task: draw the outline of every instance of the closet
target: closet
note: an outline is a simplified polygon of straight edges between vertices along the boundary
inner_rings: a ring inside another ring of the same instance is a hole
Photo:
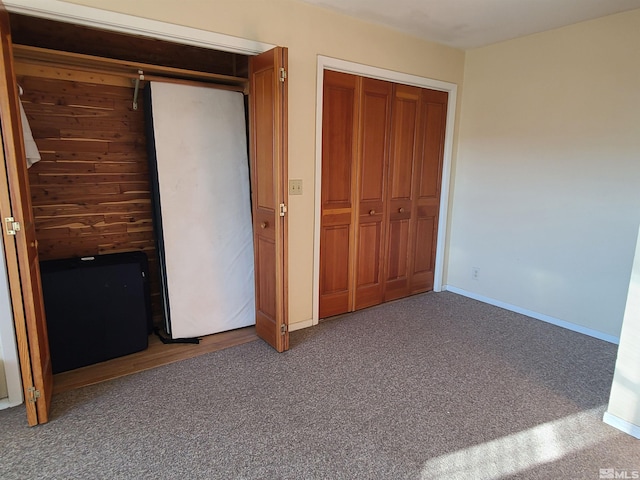
[[[197,85],[209,85],[242,91],[248,79],[248,57],[239,55],[174,44],[15,14],[10,14],[16,80],[22,88],[21,100],[42,159],[27,170],[40,261],[131,251],[143,251],[148,257],[152,309],[155,325],[163,324],[160,274],[156,246],[156,234],[153,216],[145,112],[148,103],[143,91],[156,74],[169,74]]]
[[[0,108],[4,154],[0,207],[17,228],[3,231],[9,281],[28,421],[30,425],[47,422],[53,383],[38,260],[136,250],[148,254],[156,320],[162,316],[148,164],[144,126],[144,98],[140,90],[147,81],[214,83],[247,95],[239,102],[250,115],[240,134],[249,140],[251,191],[259,193],[250,197],[253,244],[257,245],[254,276],[256,333],[280,352],[288,348],[286,280],[287,263],[286,254],[287,224],[285,194],[287,167],[286,156],[287,50],[279,47],[254,57],[218,51],[13,14],[0,10],[0,52],[4,71],[0,83]],[[20,130],[18,80],[23,88],[22,104],[33,123],[33,133],[43,159],[27,172]]]
[[[320,259],[320,318],[341,314],[433,289],[436,243],[448,93],[326,70],[324,74]]]

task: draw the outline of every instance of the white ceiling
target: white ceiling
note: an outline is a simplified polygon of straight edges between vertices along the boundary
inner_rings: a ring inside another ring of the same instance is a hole
[[[640,8],[640,0],[302,0],[309,3],[367,21],[387,26],[424,39],[463,49],[474,48],[579,22],[629,10]]]

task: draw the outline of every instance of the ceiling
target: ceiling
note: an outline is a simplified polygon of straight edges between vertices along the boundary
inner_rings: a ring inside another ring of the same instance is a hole
[[[510,39],[556,28],[624,11],[640,8],[640,0],[302,0],[308,3],[333,10],[366,21],[383,25],[428,40],[463,49],[475,48]]]

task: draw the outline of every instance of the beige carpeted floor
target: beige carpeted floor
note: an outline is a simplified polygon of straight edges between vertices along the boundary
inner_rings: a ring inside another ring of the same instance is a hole
[[[566,479],[599,479],[601,469],[640,473],[640,442],[600,421],[608,400],[617,346],[450,293],[428,293],[327,321],[316,327],[291,333],[291,350],[279,355],[260,340],[134,375],[55,396],[50,424],[28,429],[22,406],[0,412],[0,479],[74,478],[233,479],[475,479],[487,478]]]

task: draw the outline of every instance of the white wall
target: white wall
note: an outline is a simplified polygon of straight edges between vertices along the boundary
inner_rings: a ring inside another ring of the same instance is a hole
[[[640,342],[640,233],[639,231],[631,279],[629,285],[626,306],[616,364],[608,408],[604,416],[605,422],[640,439],[640,350],[638,346]]]
[[[454,176],[447,284],[468,294],[497,301],[611,337],[619,337],[640,214],[640,9],[466,52],[457,161]],[[471,279],[472,266],[479,268],[479,279]]]
[[[0,409],[21,404],[23,398],[15,336],[12,311],[10,300],[7,275],[6,271],[3,240],[0,236]]]

